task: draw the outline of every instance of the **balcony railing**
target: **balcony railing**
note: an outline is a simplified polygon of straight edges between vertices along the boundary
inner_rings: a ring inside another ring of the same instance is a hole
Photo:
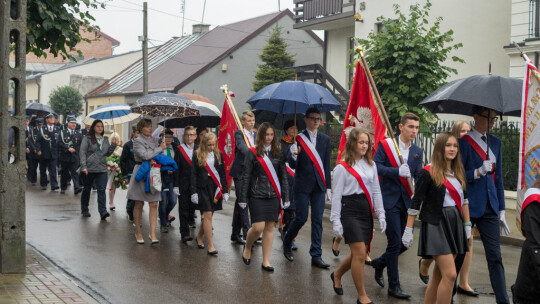
[[[295,7],[294,10],[296,23],[300,23],[304,22],[313,21],[317,22],[319,18],[322,21],[326,21],[343,18],[354,15],[356,0],[294,0]]]

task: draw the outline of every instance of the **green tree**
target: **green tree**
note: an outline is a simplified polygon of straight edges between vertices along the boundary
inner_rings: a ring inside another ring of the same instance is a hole
[[[58,87],[52,91],[49,97],[49,102],[51,107],[56,113],[64,116],[64,119],[68,112],[74,112],[76,116],[80,115],[80,111],[82,111],[83,104],[82,100],[83,96],[79,92],[78,90],[72,87],[68,86],[61,86],[63,87]]]
[[[27,0],[27,12],[26,53],[32,53],[39,57],[47,56],[46,50],[56,57],[59,56],[74,60],[77,58],[72,54],[76,53],[81,56],[81,52],[75,48],[76,44],[83,41],[90,43],[92,40],[81,36],[79,30],[80,27],[90,32],[99,28],[91,25],[91,22],[95,21],[94,17],[89,13],[91,9],[105,8],[105,5],[95,0]],[[11,16],[17,16],[15,0],[11,0]]]
[[[453,30],[441,33],[440,28],[443,17],[437,17],[432,25],[428,22],[429,12],[432,5],[429,0],[422,6],[418,4],[412,5],[407,17],[396,3],[393,7],[398,19],[380,17],[376,20],[382,23],[382,30],[377,33],[373,32],[369,34],[367,39],[359,39],[358,42],[366,47],[366,59],[369,65],[391,123],[395,131],[402,115],[407,112],[416,113],[420,118],[420,132],[430,136],[431,132],[429,127],[436,121],[437,116],[433,114],[418,104],[431,93],[442,85],[451,73],[457,74],[457,70],[442,64],[450,55],[452,51],[462,47],[462,43],[453,43]],[[452,56],[451,61],[465,63],[462,59],[456,56]]]
[[[287,45],[281,35],[282,27],[277,26],[272,29],[271,35],[267,41],[268,43],[263,49],[262,54],[258,57],[265,63],[258,65],[259,69],[256,73],[255,76],[256,81],[253,82],[253,91],[257,92],[257,91],[270,84],[292,79],[294,75],[294,71],[290,69],[283,69],[285,68],[293,66],[295,62],[293,58],[295,56],[287,54],[286,49]]]

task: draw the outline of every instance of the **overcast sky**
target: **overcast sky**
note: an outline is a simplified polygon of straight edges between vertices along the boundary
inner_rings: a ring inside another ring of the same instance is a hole
[[[192,25],[203,22],[211,25],[211,28],[218,25],[223,25],[278,11],[279,2],[282,10],[289,8],[292,12],[294,5],[292,0],[185,0],[184,34],[191,34]],[[138,0],[105,0],[106,9],[92,10],[91,14],[96,18],[95,24],[99,26],[101,31],[120,41],[120,45],[114,51],[114,55],[142,48],[137,36],[142,36],[143,25],[142,5],[144,1]],[[182,36],[182,0],[148,0],[148,25],[149,47],[161,44],[175,36]],[[203,20],[203,8],[206,1],[206,7]]]

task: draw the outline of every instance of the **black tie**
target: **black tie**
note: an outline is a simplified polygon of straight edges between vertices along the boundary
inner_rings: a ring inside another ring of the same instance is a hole
[[[487,140],[486,136],[481,136],[481,139],[485,142],[487,143],[487,141],[486,138]]]

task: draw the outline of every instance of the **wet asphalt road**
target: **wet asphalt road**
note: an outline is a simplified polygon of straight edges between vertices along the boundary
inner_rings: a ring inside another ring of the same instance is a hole
[[[306,224],[295,241],[299,248],[292,263],[283,258],[279,233],[275,230],[271,262],[276,269],[274,273],[268,273],[261,270],[260,266],[262,259],[261,246],[256,244],[250,266],[243,265],[241,258],[242,246],[233,244],[229,240],[231,231],[232,203],[224,204],[224,209],[214,215],[214,243],[219,253],[218,257],[208,256],[205,250],[197,249],[195,241],[185,244],[180,243],[179,224],[177,219],[168,234],[157,234],[161,242],[156,246],[150,246],[148,236],[148,206],[143,209],[143,228],[146,244],[140,245],[135,243],[134,228],[125,215],[125,191],[118,191],[115,200],[117,209],[106,222],[101,222],[97,211],[96,192],[92,193],[90,206],[91,218],[80,218],[80,196],[75,197],[71,188],[63,195],[58,192],[42,191],[36,186],[28,186],[26,198],[27,224],[27,242],[46,256],[100,302],[105,303],[317,303],[356,303],[356,292],[350,274],[346,274],[342,281],[345,295],[339,296],[333,292],[330,274],[349,251],[343,243],[340,257],[334,257],[331,251],[332,229],[327,209],[324,220],[323,245],[323,259],[331,265],[329,271],[311,267],[309,254],[310,236],[310,226]],[[412,295],[411,301],[398,300],[388,297],[386,288],[380,288],[373,279],[374,269],[366,267],[366,288],[371,300],[377,303],[422,303],[425,287],[418,277],[417,235],[412,249],[400,256],[400,277],[402,289]],[[495,303],[490,284],[483,248],[480,241],[475,241],[470,284],[483,294],[475,299],[458,294],[454,299],[456,304]],[[508,292],[515,279],[520,252],[520,248],[502,245]],[[386,245],[386,237],[377,231],[372,246],[372,257],[380,256]],[[195,229],[193,235],[199,230],[200,216]],[[177,207],[171,213],[178,218]]]

